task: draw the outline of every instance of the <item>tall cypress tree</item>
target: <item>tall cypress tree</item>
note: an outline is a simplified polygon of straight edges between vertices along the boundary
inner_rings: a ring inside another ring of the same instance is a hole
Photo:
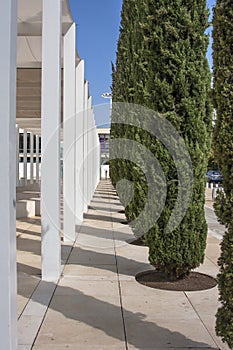
[[[142,103],[142,98],[139,102],[138,96],[136,102],[135,95],[143,97],[143,91],[139,90],[138,85],[140,81],[139,74],[135,77],[137,73],[138,62],[138,52],[141,45],[142,38],[140,36],[140,31],[138,30],[139,16],[138,0],[125,0],[123,3],[121,17],[121,24],[117,55],[116,68],[113,67],[112,82],[112,88],[113,102],[134,103]],[[142,191],[142,187],[141,183],[146,184],[143,175],[139,168],[133,163],[124,159],[115,159],[110,161],[110,168],[111,178],[114,185],[121,179],[125,178],[131,181],[134,185],[134,200],[129,203],[126,208],[126,217],[131,220],[138,216],[145,203],[146,193],[146,188]],[[111,128],[111,139],[119,138],[134,139],[137,132],[138,131],[134,128],[124,124],[124,116],[121,109],[119,116],[117,105],[113,104],[113,108]],[[128,198],[127,187],[118,192],[123,203],[125,202],[125,198]],[[110,159],[111,157],[111,147],[110,149]]]
[[[214,74],[214,99],[217,117],[214,133],[214,145],[215,155],[223,175],[223,181],[224,193],[220,193],[216,200],[215,207],[218,216],[220,220],[226,227],[226,231],[221,244],[221,255],[218,262],[220,267],[220,273],[218,277],[218,282],[220,294],[220,299],[222,304],[217,313],[217,317],[216,330],[218,335],[222,337],[224,341],[228,343],[229,347],[233,349],[233,143],[232,139],[233,127],[233,56],[232,52],[233,48],[233,10],[231,1],[227,0],[217,0],[214,11],[213,26],[213,52]]]
[[[172,278],[182,278],[203,261],[206,242],[207,227],[204,214],[205,175],[210,144],[211,115],[210,96],[210,74],[206,56],[208,39],[205,33],[208,23],[208,13],[205,0],[192,0],[156,0],[139,0],[135,1],[125,0],[123,4],[121,33],[118,46],[116,69],[113,75],[113,101],[128,102],[139,104],[160,113],[162,117],[170,121],[184,139],[192,161],[194,177],[192,200],[185,216],[179,226],[169,233],[165,230],[174,207],[178,192],[178,177],[176,167],[172,158],[167,149],[155,137],[144,130],[134,127],[122,128],[122,136],[135,140],[145,145],[159,161],[165,175],[167,183],[167,196],[163,212],[159,220],[147,233],[145,238],[149,248],[149,260],[159,270],[164,272]],[[132,218],[138,214],[138,202],[142,206],[145,200],[139,201],[137,195],[146,197],[147,191],[145,181],[136,167],[133,172],[126,161],[124,171],[118,168],[115,162],[115,169],[118,173],[117,181],[121,176],[130,175],[136,183],[136,191],[132,202],[129,206]],[[114,138],[114,112],[112,128]],[[122,59],[122,49],[125,55]],[[139,230],[140,226],[133,229]]]

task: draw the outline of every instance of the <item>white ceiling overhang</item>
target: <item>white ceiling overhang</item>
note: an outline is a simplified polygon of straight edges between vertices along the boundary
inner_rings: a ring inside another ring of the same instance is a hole
[[[17,99],[16,122],[20,128],[40,134],[41,102],[41,69],[42,47],[42,0],[18,0],[18,24],[17,47]],[[73,21],[69,6],[68,0],[62,0],[62,34],[64,36],[73,23]],[[77,54],[77,62],[80,60]]]

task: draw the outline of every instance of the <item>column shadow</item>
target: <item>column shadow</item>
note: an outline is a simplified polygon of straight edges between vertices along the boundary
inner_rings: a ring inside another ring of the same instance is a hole
[[[91,295],[88,295],[81,291],[67,286],[60,286],[58,285],[50,303],[49,308],[63,315],[67,319],[79,322],[73,325],[74,329],[69,328],[69,339],[66,344],[74,343],[73,337],[77,337],[78,328],[80,323],[95,329],[99,330],[108,336],[123,342],[126,340],[127,344],[133,346],[137,349],[145,349],[146,347],[150,349],[174,348],[193,349],[219,349],[216,347],[211,347],[204,342],[195,341],[186,337],[178,331],[172,331],[167,328],[158,325],[156,319],[152,322],[147,320],[147,315],[140,312],[134,312],[127,310],[127,305],[121,306],[114,305],[107,301],[101,300]],[[42,326],[38,335],[43,334],[43,343],[47,345],[50,343],[57,345],[61,335],[61,330],[52,322],[53,318],[58,316],[47,313]],[[44,305],[42,296],[35,293],[31,298],[35,302]],[[55,285],[50,282],[42,282],[45,290],[53,288]],[[80,336],[80,342],[88,342],[86,333],[82,332]],[[123,318],[125,326],[125,333],[124,335]],[[48,334],[53,334],[52,339]],[[45,340],[46,334],[48,339]],[[66,321],[62,320],[63,324]]]

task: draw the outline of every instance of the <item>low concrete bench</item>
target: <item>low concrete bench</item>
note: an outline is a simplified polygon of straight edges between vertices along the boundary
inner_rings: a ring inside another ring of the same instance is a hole
[[[16,218],[31,217],[35,216],[35,201],[33,200],[25,199],[21,199],[16,201]]]
[[[16,188],[16,218],[29,217],[39,216],[41,215],[40,202],[40,188],[39,184],[34,184]]]
[[[40,216],[41,214],[40,198],[32,198],[28,199],[18,199],[16,202],[16,218],[29,217]]]

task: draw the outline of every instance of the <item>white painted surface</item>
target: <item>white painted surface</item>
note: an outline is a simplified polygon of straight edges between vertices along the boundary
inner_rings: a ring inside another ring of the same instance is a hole
[[[40,136],[36,135],[36,173],[35,171],[36,175],[36,183],[39,183],[40,175],[40,170],[39,155],[39,137]]]
[[[30,133],[30,184],[33,184],[34,178],[34,171],[33,158],[34,150],[33,135],[34,134]]]
[[[76,172],[75,177],[76,175],[75,183],[76,181],[75,198],[75,205],[76,227],[80,226],[83,220],[83,205],[84,207],[83,198],[83,139],[84,115],[84,62],[82,59],[76,68],[76,157],[75,155],[76,161]]]
[[[25,178],[24,177],[24,164],[22,163],[17,164],[19,165],[19,179]],[[29,163],[27,163],[27,180],[30,180],[30,172],[31,164]],[[34,181],[36,181],[36,177],[35,175],[37,170],[37,166],[36,163],[33,163],[33,171],[34,177],[33,175]],[[38,167],[38,175],[40,179],[41,168],[40,170],[41,165],[39,162]]]
[[[87,175],[87,204],[89,205],[91,201],[92,195],[92,180],[93,166],[92,139],[92,98],[91,95],[88,99],[87,112],[87,148],[88,152],[87,157],[87,170],[88,168]]]
[[[85,81],[84,88],[84,120],[83,139],[83,159],[84,157],[83,166],[83,212],[86,213],[88,208],[88,163],[87,159],[88,151],[88,117],[87,115],[89,91],[88,88],[88,81]]]
[[[8,350],[17,350],[17,297],[16,274],[16,222],[15,217],[16,195],[15,191],[16,185],[16,131],[15,127],[16,123],[16,46],[17,24],[17,0],[1,1],[0,41],[1,48],[0,65],[0,118],[1,122],[0,153],[0,164],[4,164],[0,169],[0,191],[1,195],[0,204],[0,220],[1,224],[0,233],[0,266],[1,286],[0,309],[0,333],[1,349]]]
[[[75,119],[76,115],[76,83],[75,60],[76,49],[75,46],[75,25],[74,23],[64,37],[64,45],[63,80],[64,84],[63,97],[63,116],[64,121],[63,124],[64,142],[63,167],[64,171],[63,194],[64,218],[64,224],[63,228],[65,241],[75,241],[76,237],[75,222],[75,145],[76,123]]]
[[[61,270],[61,254],[60,231],[60,129],[61,107],[61,0],[43,0],[43,15],[42,38],[42,104],[41,108],[42,116],[41,124],[42,146],[42,158],[41,171],[42,175],[41,182],[41,202],[42,244],[42,279],[48,281],[53,281],[59,278]]]
[[[19,128],[17,124],[16,125],[16,186],[19,186]]]
[[[26,179],[27,179],[27,173],[28,175],[27,166],[27,132],[28,131],[24,130],[23,137],[23,155],[24,171],[23,178]]]

